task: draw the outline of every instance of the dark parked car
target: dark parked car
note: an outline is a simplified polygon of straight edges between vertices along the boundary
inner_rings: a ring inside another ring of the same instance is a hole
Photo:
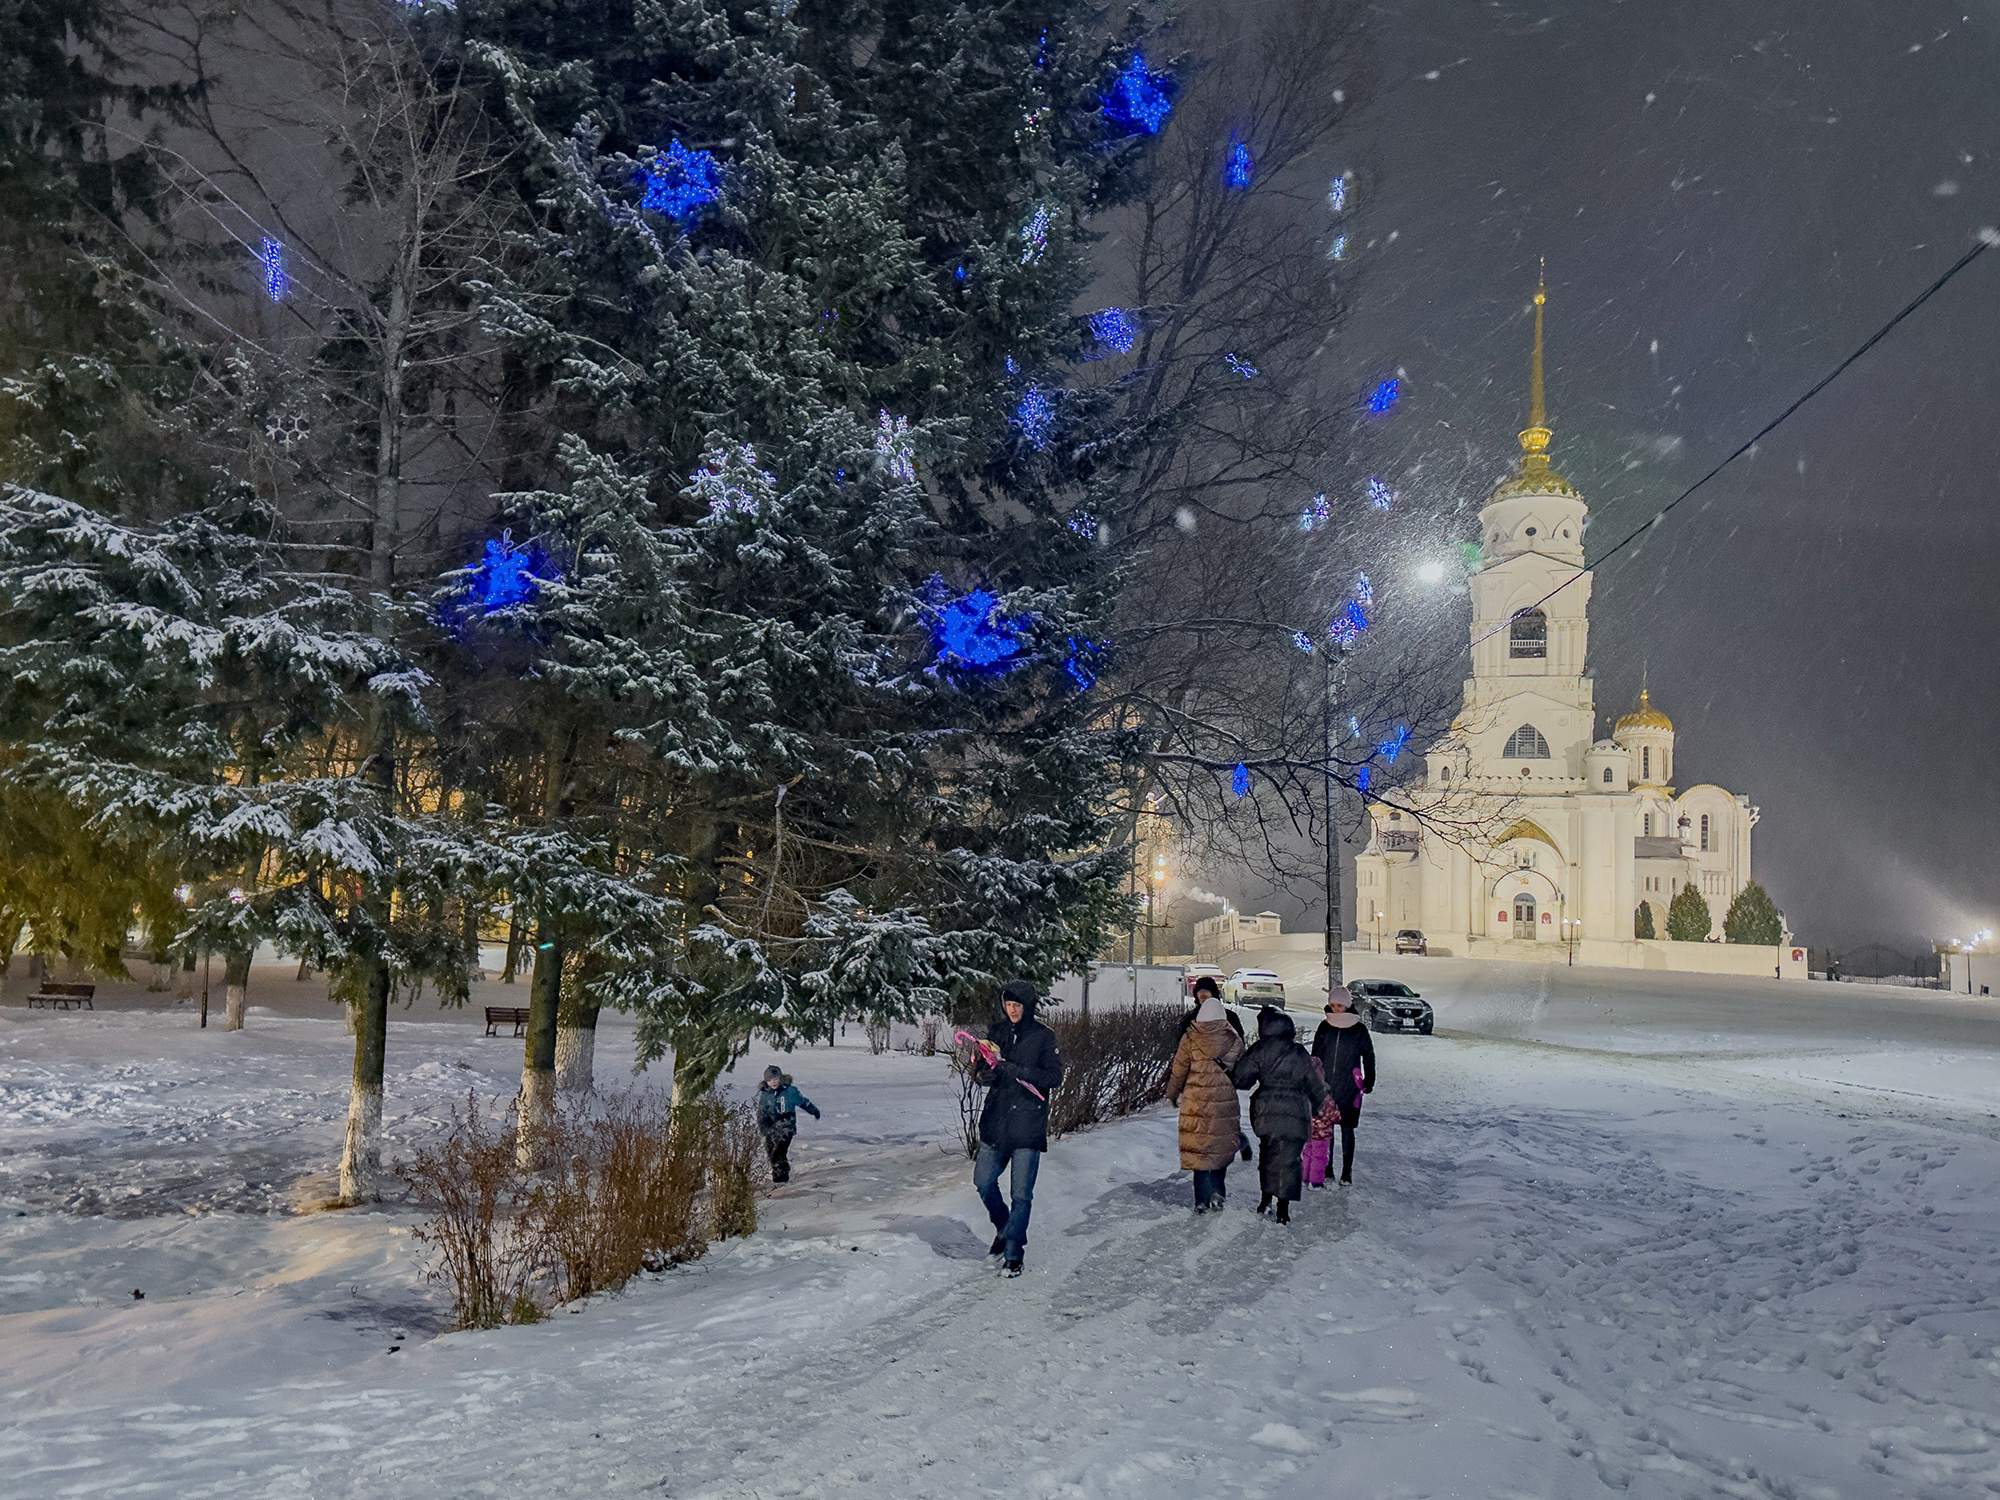
[[[1422,931],[1414,929],[1405,929],[1397,932],[1395,939],[1395,953],[1400,954],[1427,955],[1427,942]]]
[[[1348,987],[1353,997],[1356,1014],[1374,1030],[1411,1030],[1427,1035],[1434,1031],[1434,1016],[1431,1006],[1405,984],[1388,980],[1354,980]]]

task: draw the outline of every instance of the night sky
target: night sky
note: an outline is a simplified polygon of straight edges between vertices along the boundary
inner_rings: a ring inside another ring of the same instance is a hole
[[[1405,370],[1407,397],[1377,437],[1403,496],[1399,525],[1472,536],[1475,507],[1511,462],[1524,418],[1528,311],[1539,256],[1548,257],[1553,457],[1592,505],[1592,560],[1780,411],[1949,266],[2000,213],[2000,8],[1785,0],[1714,4],[1572,0],[1537,7],[1425,0],[1379,11],[1380,92],[1349,141],[1365,195],[1353,222],[1357,305],[1338,343],[1357,386],[1385,366]],[[1995,786],[1996,502],[2000,502],[2000,252],[1985,255],[1836,385],[1597,576],[1591,645],[1602,735],[1649,675],[1653,701],[1676,721],[1681,785],[1713,780],[1760,806],[1754,866],[1799,935],[1837,949],[1882,940],[1911,951],[1929,939],[2000,924],[2000,792]]]

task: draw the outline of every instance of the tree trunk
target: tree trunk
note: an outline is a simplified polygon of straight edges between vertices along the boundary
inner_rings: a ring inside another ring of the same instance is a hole
[[[245,950],[228,953],[225,964],[225,1013],[224,1030],[234,1031],[244,1028],[247,1003],[247,987],[252,957],[252,951]]]
[[[524,930],[517,916],[510,915],[503,976],[502,981],[509,984],[515,983],[521,960],[521,952],[524,939]]]
[[[555,1093],[556,1040],[563,959],[562,945],[550,928],[540,927],[531,977],[529,1015],[526,1026],[517,1151],[517,1163],[525,1170],[536,1170],[541,1166]]]
[[[340,1166],[340,1201],[348,1205],[376,1200],[380,1193],[383,1084],[391,974],[385,962],[370,958],[364,998],[350,1009],[355,1023],[355,1048],[352,1087],[344,1153]]]
[[[580,975],[575,984],[565,986],[559,1008],[554,1057],[556,1075],[555,1086],[560,1093],[589,1093],[594,1087],[594,1050],[600,1007],[587,1003]]]
[[[187,1001],[192,999],[195,991],[195,978],[197,966],[196,956],[191,952],[184,955],[177,970],[175,993],[177,1001]]]

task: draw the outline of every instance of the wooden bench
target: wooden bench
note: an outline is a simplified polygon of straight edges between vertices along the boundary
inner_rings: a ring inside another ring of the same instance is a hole
[[[93,1010],[94,984],[84,984],[45,982],[40,990],[27,996],[28,1008],[47,1008],[61,1010],[80,1009]]]
[[[486,1025],[485,1034],[489,1036],[497,1035],[496,1026],[500,1024],[510,1024],[514,1027],[513,1035],[518,1038],[524,1037],[524,1029],[529,1017],[529,1010],[525,1007],[484,1006]]]

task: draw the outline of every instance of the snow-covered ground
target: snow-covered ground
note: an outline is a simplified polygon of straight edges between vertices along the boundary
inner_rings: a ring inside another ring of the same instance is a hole
[[[439,1336],[444,1296],[419,1278],[405,1208],[289,1213],[322,1193],[339,1135],[350,1042],[320,1008],[255,1009],[245,1033],[196,1032],[185,1011],[0,1012],[0,1488],[8,1496],[1004,1496],[1939,1497],[2000,1494],[2000,1310],[1993,1301],[2000,1227],[2000,1007],[1832,986],[1410,960],[1363,970],[1411,978],[1439,1007],[1439,1037],[1384,1037],[1353,1190],[1311,1193],[1290,1230],[1254,1218],[1254,1169],[1237,1168],[1229,1211],[1195,1220],[1164,1110],[1059,1142],[1043,1166],[1026,1278],[997,1281],[981,1255],[988,1232],[950,1145],[957,1114],[941,1061],[844,1045],[788,1062],[827,1119],[803,1122],[795,1182],[765,1200],[760,1233],[537,1327]],[[389,1055],[390,1134],[404,1146],[465,1093],[511,1093],[520,1048],[465,1019],[397,1017]],[[630,1026],[606,1021],[599,1076],[623,1074]]]

